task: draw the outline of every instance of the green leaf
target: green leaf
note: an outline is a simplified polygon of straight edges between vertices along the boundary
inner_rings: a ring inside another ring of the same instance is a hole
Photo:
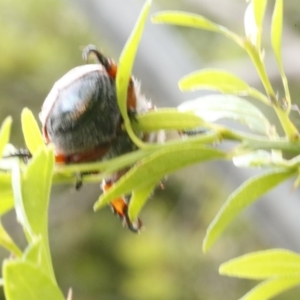
[[[263,21],[264,17],[267,3],[267,0],[252,0],[254,5],[254,10],[255,20],[258,28],[262,29]]]
[[[151,3],[151,0],[147,0],[145,3],[133,30],[130,36],[125,45],[120,57],[119,62],[118,69],[116,77],[116,87],[118,104],[123,118],[125,127],[128,134],[132,140],[137,146],[142,147],[143,143],[134,133],[132,129],[129,117],[127,111],[127,95],[129,80],[131,76],[132,69],[138,46],[139,44],[148,15]]]
[[[101,171],[101,176],[97,176],[97,178],[104,178],[108,175],[114,173],[127,167],[131,166],[138,161],[149,156],[158,150],[164,148],[173,148],[184,143],[206,144],[220,141],[219,140],[219,134],[214,131],[192,137],[191,137],[186,141],[181,140],[169,141],[164,144],[156,145],[156,147],[152,147],[147,149],[139,150],[119,156],[108,161],[97,162],[81,164],[65,165],[55,166],[57,172],[55,173],[54,180],[57,182],[65,182],[72,183],[74,179],[67,178],[69,176],[73,176],[72,174],[80,172],[88,172]],[[88,177],[87,175],[83,180]],[[67,176],[63,176],[64,173]]]
[[[142,160],[122,177],[116,184],[100,197],[98,201],[95,203],[94,208],[96,210],[107,204],[114,199],[121,195],[127,194],[134,190],[143,188],[160,179],[167,174],[193,164],[214,159],[221,159],[226,157],[225,153],[219,150],[207,147],[200,144],[194,144],[193,141],[179,144],[175,147],[167,147],[162,149]]]
[[[145,186],[139,189],[133,190],[129,205],[128,214],[131,221],[135,221],[137,218],[141,210],[145,204],[150,195],[158,184],[160,180],[160,178],[156,179],[158,180],[154,180]]]
[[[240,257],[231,260],[221,265],[219,270],[220,274],[230,276],[252,279],[265,279],[271,277],[276,277],[299,276],[300,280],[300,256],[294,252],[282,249],[271,249],[273,250],[260,251],[244,255]]]
[[[207,230],[205,238],[203,244],[203,251],[206,252],[210,249],[213,244],[225,229],[230,222],[245,208],[259,198],[265,194],[280,183],[295,175],[296,171],[294,170],[287,170],[275,169],[259,175],[252,178],[248,180],[243,184],[235,191],[231,194],[222,207],[212,222]]]
[[[206,69],[204,70],[198,71],[190,74],[182,78],[179,82],[179,86],[182,91],[192,91],[200,89],[205,89],[218,91],[222,93],[229,94],[244,95],[242,96],[248,95],[258,99],[269,106],[269,102],[268,98],[257,90],[251,87],[245,82],[241,79],[230,73],[222,70],[212,69]]]
[[[15,256],[17,257],[21,257],[22,253],[22,252],[19,248],[14,242],[6,231],[1,223],[0,224],[0,245],[5,248],[9,251]]]
[[[164,12],[159,12],[153,15],[151,19],[152,23],[166,23],[176,25],[189,27],[193,27],[207,30],[219,32],[222,32],[223,28],[223,27],[217,24],[212,22],[206,18],[200,15],[178,11],[162,11]]]
[[[38,125],[32,113],[28,108],[24,108],[21,115],[22,128],[25,141],[27,147],[31,154],[35,154],[38,149],[45,144]]]
[[[3,267],[4,287],[5,296],[7,300],[42,300],[63,300],[65,299],[62,293],[52,280],[47,276],[42,271],[39,267],[31,263],[17,260],[17,261],[10,260],[6,260]]]
[[[244,99],[240,98],[236,96],[224,95],[209,95],[201,97],[194,100],[184,102],[178,106],[179,111],[188,112],[192,111],[198,116],[208,122],[213,122],[223,118],[235,120],[247,126],[251,129],[261,134],[268,135],[270,132],[271,125],[269,123],[268,119],[261,113],[259,109]]]
[[[24,174],[23,179],[22,191],[24,210],[30,224],[31,229],[35,235],[42,235],[43,237],[47,235],[47,227],[48,222],[47,217],[51,184],[54,165],[54,158],[53,151],[45,147],[39,149],[37,155],[30,162]]]
[[[153,23],[163,23],[181,26],[191,27],[206,30],[217,32],[222,34],[226,36],[231,39],[242,47],[243,47],[243,42],[241,38],[234,33],[230,31],[226,28],[215,23],[202,16],[197,14],[189,13],[178,11],[163,11],[165,12],[160,12],[153,15],[151,19]]]
[[[13,165],[12,166],[12,184],[14,203],[15,208],[16,212],[17,220],[23,227],[24,231],[30,235],[33,235],[32,231],[26,215],[25,212],[23,202],[21,183],[21,172],[19,164],[15,161]]]
[[[253,45],[258,49],[260,49],[262,30],[262,24],[265,12],[267,1],[268,0],[252,0],[249,4],[246,10],[245,15],[244,21],[245,25],[245,29],[246,35]]]
[[[40,266],[41,260],[42,260],[43,244],[42,237],[40,236],[31,243],[27,248],[24,254],[24,257],[25,261],[30,262],[36,265]]]
[[[284,73],[282,62],[281,49],[282,32],[283,14],[283,0],[276,0],[272,20],[271,37],[273,50],[281,73]]]
[[[270,166],[274,164],[275,160],[273,155],[269,152],[262,150],[259,150],[252,152],[241,155],[235,156],[233,158],[233,162],[235,166],[248,168],[249,167],[253,167]]]
[[[48,237],[48,210],[52,177],[54,165],[54,158],[53,151],[45,147],[39,149],[34,158],[30,162],[23,176],[22,193],[23,203],[20,209],[24,215],[28,222],[29,227],[27,231],[30,235],[30,242],[34,241],[39,236],[41,236],[43,244],[42,258],[41,263],[41,267],[54,281],[54,275],[51,260]]]
[[[9,142],[10,133],[12,121],[12,119],[11,117],[7,117],[4,121],[1,126],[0,133],[0,157],[2,156],[4,149],[5,145]]]
[[[186,76],[179,81],[179,86],[181,90],[186,91],[191,91],[201,89],[210,89],[219,91],[225,93],[245,94],[250,88],[247,83],[242,80],[234,75],[226,71],[213,69],[207,69],[199,71],[190,74]]]
[[[176,109],[160,109],[156,111],[150,111],[144,114],[136,115],[136,121],[135,127],[144,132],[150,132],[157,131],[162,129],[169,130],[181,130],[197,128],[202,126],[206,123],[194,114],[189,112],[180,112]]]
[[[291,278],[276,278],[265,281],[258,285],[241,298],[239,299],[242,300],[267,300],[293,287],[299,284],[300,282],[300,275],[299,277]]]
[[[287,113],[289,113],[290,108],[291,104],[291,99],[289,90],[288,81],[285,74],[282,60],[281,47],[282,39],[282,35],[283,13],[283,0],[276,0],[275,6],[272,18],[271,35],[272,45],[276,60],[278,65],[284,88],[285,92],[285,101],[286,99],[288,105],[287,109]]]
[[[1,216],[13,208],[14,204],[14,200],[12,187],[11,182],[11,174],[7,173],[0,173],[0,216]]]

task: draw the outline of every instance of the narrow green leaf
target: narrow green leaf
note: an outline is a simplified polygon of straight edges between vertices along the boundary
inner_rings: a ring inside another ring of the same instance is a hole
[[[282,63],[281,48],[282,33],[283,13],[283,0],[276,0],[272,20],[271,37],[273,50],[281,73],[283,73],[284,72]]]
[[[43,147],[38,150],[34,158],[30,162],[24,174],[22,189],[23,205],[23,212],[27,219],[30,227],[31,237],[31,241],[35,240],[37,236],[41,236],[43,245],[42,250],[42,257],[41,268],[55,281],[51,260],[48,237],[48,210],[52,177],[54,165],[54,159],[53,150]]]
[[[30,162],[24,174],[24,178],[23,182],[22,191],[25,212],[33,232],[37,235],[47,235],[47,223],[48,225],[47,217],[51,184],[54,165],[54,158],[52,150],[45,147],[39,149],[37,155]]]
[[[137,115],[136,117],[136,121],[135,127],[144,132],[151,132],[161,130],[163,129],[168,130],[180,130],[197,128],[203,126],[205,123],[201,118],[192,113],[188,112],[180,112],[176,109],[159,109],[159,110],[147,112],[148,113]]]
[[[206,30],[217,32],[222,34],[226,36],[231,39],[242,47],[243,47],[243,42],[241,38],[234,33],[230,31],[226,28],[215,23],[202,16],[197,14],[189,13],[178,11],[165,11],[154,14],[150,20],[154,23],[163,23],[181,26],[191,27]]]
[[[21,115],[22,128],[25,141],[27,147],[31,154],[33,154],[37,151],[39,147],[45,145],[44,141],[42,136],[38,125],[32,113],[28,108],[24,108]]]
[[[153,15],[151,19],[152,23],[165,23],[182,26],[190,27],[194,27],[207,30],[219,32],[222,32],[223,28],[223,27],[215,23],[200,15],[185,12],[177,11],[162,11],[164,12],[159,12]]]
[[[70,182],[65,176],[61,176],[57,173],[67,174],[67,176],[72,176],[72,174],[80,172],[86,172],[101,171],[101,176],[103,175],[115,173],[116,171],[124,169],[126,167],[131,166],[138,161],[149,156],[149,155],[154,153],[158,150],[164,148],[175,148],[179,145],[188,143],[201,144],[209,144],[219,141],[219,134],[215,132],[210,132],[192,137],[187,140],[181,140],[169,141],[164,144],[160,144],[155,147],[152,147],[149,149],[138,150],[115,158],[108,161],[79,164],[55,166],[56,170],[56,176],[54,176],[54,180],[65,182]]]
[[[7,117],[2,124],[0,130],[0,157],[2,156],[5,145],[9,142],[10,133],[12,121],[12,119],[11,117]]]
[[[240,257],[231,260],[221,265],[219,270],[220,274],[229,276],[245,278],[252,279],[265,279],[271,277],[283,277],[300,276],[300,255],[288,250],[280,249],[274,249],[270,250],[260,251],[244,255]]]
[[[294,287],[300,283],[300,275],[299,277],[289,278],[276,278],[265,281],[258,285],[241,298],[239,299],[242,300],[267,300],[285,291]]]
[[[207,147],[200,144],[196,144],[192,143],[184,143],[180,144],[176,147],[164,148],[142,160],[128,172],[111,188],[104,194],[99,199],[94,206],[95,211],[107,204],[114,199],[121,195],[127,194],[134,190],[143,188],[156,180],[157,181],[167,174],[196,163],[207,161],[214,159],[221,159],[226,157],[225,153],[219,150]]]
[[[42,237],[40,236],[30,244],[29,245],[25,251],[24,256],[24,260],[32,263],[39,266],[41,265],[43,248],[43,244]]]
[[[160,180],[160,178],[156,179],[158,180],[154,180],[145,186],[139,189],[133,190],[129,205],[128,213],[131,221],[135,221],[137,218],[141,210],[145,204],[148,199],[150,195],[158,184]]]
[[[11,180],[11,174],[7,173],[0,173],[0,216],[4,215],[7,212],[13,208],[14,204],[14,200],[12,187]]]
[[[65,299],[62,293],[49,277],[45,275],[39,267],[31,263],[17,260],[18,261],[9,260],[5,260],[3,270],[4,284],[4,288],[5,296],[7,300],[42,300],[63,300]]]
[[[22,252],[9,235],[6,231],[1,223],[0,224],[0,245],[5,248],[9,251],[15,256],[17,257],[21,257],[22,253]]]
[[[205,238],[203,244],[203,251],[206,252],[210,249],[213,244],[225,229],[230,222],[245,208],[259,198],[265,194],[280,183],[286,180],[296,174],[295,170],[283,170],[272,170],[254,177],[248,180],[243,184],[235,191],[231,194],[214,219],[207,230]]]
[[[129,80],[130,79],[133,65],[138,47],[148,15],[151,3],[151,0],[147,0],[144,5],[139,17],[131,34],[125,45],[120,57],[119,62],[118,69],[116,77],[116,83],[117,97],[118,103],[124,122],[125,127],[127,132],[132,140],[137,146],[142,147],[143,143],[134,133],[132,129],[129,117],[127,111],[127,95]]]
[[[214,69],[203,69],[205,70],[198,71],[185,76],[179,82],[179,86],[181,90],[186,91],[191,91],[201,89],[208,89],[217,90],[221,92],[226,93],[245,94],[250,88],[247,83],[242,80],[234,75],[226,71]]]
[[[291,100],[289,88],[287,79],[284,70],[282,59],[281,49],[282,37],[283,12],[283,0],[276,0],[273,14],[272,19],[271,34],[272,46],[275,56],[278,65],[284,88],[285,92],[285,99],[288,105],[287,106],[287,114],[289,113],[291,104]]]
[[[179,86],[182,91],[192,91],[202,89],[212,90],[227,94],[233,94],[245,96],[251,96],[259,100],[268,105],[270,103],[267,97],[257,90],[251,87],[245,82],[241,79],[230,73],[223,70],[211,69],[205,69],[190,74],[182,78],[179,82]]]
[[[233,161],[234,165],[238,167],[243,167],[245,168],[252,167],[270,166],[275,163],[273,162],[275,161],[274,157],[270,152],[262,150],[258,150],[252,152],[241,155],[240,155],[233,157]]]
[[[25,211],[23,201],[21,183],[21,172],[19,164],[18,164],[16,160],[12,167],[12,184],[14,203],[17,219],[17,220],[22,226],[24,231],[32,237],[33,233],[27,217]]]
[[[249,4],[246,10],[245,15],[244,21],[245,25],[245,29],[246,35],[253,45],[258,49],[260,49],[262,30],[262,24],[265,12],[267,1],[268,0],[252,0]]]
[[[256,23],[259,28],[262,28],[264,18],[267,2],[267,0],[252,0],[254,5],[254,11],[255,19]]]
[[[239,122],[247,126],[252,130],[265,135],[269,135],[271,126],[267,118],[263,115],[259,109],[244,99],[236,96],[226,95],[209,95],[201,97],[194,100],[184,102],[178,106],[179,111],[188,112],[192,111],[198,116],[208,122],[212,122],[216,121],[220,119],[231,119]]]

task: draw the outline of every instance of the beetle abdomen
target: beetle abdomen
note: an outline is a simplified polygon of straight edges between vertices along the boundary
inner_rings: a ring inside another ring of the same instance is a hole
[[[45,124],[49,140],[54,144],[56,149],[60,152],[67,155],[84,151],[88,151],[110,142],[115,138],[119,128],[121,118],[117,103],[115,86],[115,82],[105,73],[100,70],[96,70],[85,74],[72,82],[62,90],[60,90]]]

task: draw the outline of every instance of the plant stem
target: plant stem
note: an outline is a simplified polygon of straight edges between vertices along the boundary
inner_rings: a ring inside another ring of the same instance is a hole
[[[258,49],[249,41],[245,40],[244,47],[252,60],[254,64],[267,94],[281,124],[287,137],[292,141],[296,141],[299,137],[299,134],[296,128],[290,120],[288,115],[289,113],[289,108],[285,111],[279,103],[274,91],[270,82],[266,71],[265,66],[262,60],[262,56]]]
[[[230,130],[226,128],[219,130],[222,137],[226,140],[239,141],[243,143],[245,148],[249,148],[255,150],[261,149],[268,150],[280,150],[300,154],[300,142],[293,142],[286,139],[281,138],[272,140],[259,136],[248,134],[242,132]]]

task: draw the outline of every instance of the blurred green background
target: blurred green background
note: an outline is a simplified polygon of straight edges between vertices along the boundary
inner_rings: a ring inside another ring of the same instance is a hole
[[[207,164],[181,171],[169,177],[164,183],[165,189],[158,189],[147,204],[141,215],[145,228],[140,235],[134,235],[122,227],[118,219],[107,208],[94,214],[91,207],[100,194],[99,185],[85,186],[77,193],[72,186],[57,186],[52,193],[50,213],[50,239],[54,265],[58,281],[65,294],[72,287],[74,300],[153,299],[195,299],[200,300],[237,299],[253,286],[255,282],[227,278],[218,276],[218,266],[229,258],[249,252],[273,247],[272,241],[263,237],[243,218],[239,218],[216,245],[210,254],[204,255],[202,251],[202,241],[207,227],[220,206],[232,190],[229,180],[224,174],[218,172],[215,164]],[[81,49],[90,42],[98,45],[117,60],[119,51],[114,50],[114,41],[109,38],[106,28],[95,28],[87,16],[74,1],[45,0],[41,1],[27,0],[0,0],[0,120],[11,114],[14,122],[11,140],[16,147],[24,147],[20,126],[20,114],[23,107],[29,107],[37,117],[44,99],[55,81],[70,69],[83,63],[81,59]],[[199,54],[199,60],[204,60],[207,65],[229,65],[234,67],[244,58],[241,51],[223,38],[213,34],[186,29],[175,29],[183,42]],[[178,8],[210,15],[210,10],[204,6],[199,8],[194,1],[157,1],[161,8],[174,9]],[[24,236],[15,220],[15,213],[11,212],[3,218],[4,224],[22,247],[26,246]],[[297,1],[285,1],[288,25],[298,31],[300,27]],[[243,15],[238,13],[232,17],[233,27],[238,24],[238,33],[243,34],[242,25]],[[299,299],[300,293],[297,289],[275,299]],[[243,1],[225,1],[233,5],[246,6]],[[293,77],[293,93],[297,94],[298,81]],[[147,87],[147,94],[150,98],[156,92]],[[7,258],[9,254],[1,250],[1,258]],[[130,0],[127,5],[142,1]],[[114,19],[114,10],[108,18]],[[249,81],[258,79],[249,77]],[[220,6],[215,10],[223,10]],[[216,14],[214,21],[218,21]]]

